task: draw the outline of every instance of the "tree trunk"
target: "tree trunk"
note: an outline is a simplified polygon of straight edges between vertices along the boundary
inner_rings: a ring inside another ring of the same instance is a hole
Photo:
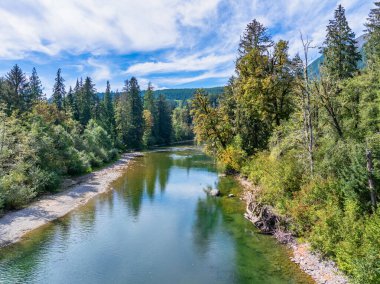
[[[368,177],[368,184],[370,192],[371,200],[371,205],[374,211],[377,207],[377,195],[374,183],[373,174],[373,167],[372,154],[371,150],[367,149],[366,152],[367,165]]]

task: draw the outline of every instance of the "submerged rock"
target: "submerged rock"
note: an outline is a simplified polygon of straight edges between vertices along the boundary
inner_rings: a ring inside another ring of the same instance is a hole
[[[220,196],[220,191],[217,189],[211,189],[209,193],[210,196],[215,196],[213,197]]]

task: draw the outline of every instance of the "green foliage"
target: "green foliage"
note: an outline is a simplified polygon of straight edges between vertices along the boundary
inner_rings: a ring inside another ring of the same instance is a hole
[[[322,50],[324,61],[319,78],[310,76],[307,55],[310,42],[303,41],[305,49],[305,62],[298,56],[291,61],[287,56],[287,41],[273,42],[265,28],[255,20],[249,24],[240,42],[238,59],[236,63],[237,78],[231,78],[223,94],[214,106],[204,92],[198,92],[192,101],[192,112],[196,139],[204,144],[207,152],[216,156],[217,161],[225,166],[226,171],[239,171],[257,185],[259,202],[273,206],[277,213],[289,220],[289,229],[295,234],[307,240],[324,255],[336,261],[339,267],[350,276],[355,283],[380,283],[380,210],[375,208],[379,200],[373,193],[380,192],[380,92],[379,69],[380,23],[379,12],[380,2],[375,2],[376,8],[371,11],[367,25],[369,42],[366,47],[370,64],[359,74],[357,64],[360,59],[353,33],[348,26],[343,7],[339,6],[328,26],[326,39]]]
[[[155,98],[159,98],[160,95],[164,95],[167,99],[167,100],[174,101],[185,101],[193,98],[194,94],[195,94],[197,89],[191,88],[187,88],[185,89],[171,89],[155,90],[154,89],[153,94]],[[217,97],[223,94],[223,87],[214,87],[212,88],[206,88],[205,90],[212,96]],[[145,92],[144,95],[145,97]]]
[[[158,132],[158,136],[156,141],[157,141],[159,145],[168,145],[171,143],[172,139],[172,126],[170,106],[165,97],[166,96],[160,95],[157,101],[157,112]]]
[[[380,2],[376,1],[375,3],[375,8],[371,9],[371,10],[367,19],[367,23],[365,25],[367,29],[366,31],[368,40],[365,46],[366,58],[370,66],[378,64],[380,59],[380,49],[379,45],[380,39]]]
[[[338,79],[342,79],[352,77],[358,69],[357,62],[362,58],[356,47],[357,43],[355,39],[355,33],[350,29],[345,16],[345,10],[340,4],[334,14],[334,19],[330,21],[327,27],[327,33],[322,52],[324,56],[324,60],[323,64],[328,74],[333,76]]]
[[[220,151],[217,155],[218,159],[218,162],[224,167],[224,171],[227,172],[233,173],[235,172],[239,172],[244,161],[247,155],[245,151],[242,148],[242,140],[240,136],[239,135],[235,137],[234,137],[232,142],[224,149],[220,149]]]
[[[62,110],[64,106],[64,101],[66,92],[65,91],[64,80],[61,75],[61,69],[59,68],[55,79],[55,83],[53,89],[52,99],[58,110]]]
[[[93,121],[90,122],[82,135],[78,130],[80,125],[67,116],[59,117],[63,114],[54,106],[49,106],[46,102],[42,102],[30,113],[19,116],[15,114],[8,117],[4,112],[0,112],[1,121],[0,128],[0,193],[1,205],[0,210],[17,208],[26,204],[37,195],[46,192],[51,192],[57,189],[62,177],[68,174],[78,174],[90,171],[92,167],[97,167],[116,158],[116,153],[112,146],[113,144],[107,132]],[[56,125],[55,121],[62,121],[62,124]],[[50,110],[44,112],[46,108]]]
[[[184,105],[184,106],[181,104],[175,108],[172,113],[172,119],[173,137],[174,141],[181,141],[188,140],[193,138],[192,125],[192,120],[190,114],[190,108],[188,104]]]

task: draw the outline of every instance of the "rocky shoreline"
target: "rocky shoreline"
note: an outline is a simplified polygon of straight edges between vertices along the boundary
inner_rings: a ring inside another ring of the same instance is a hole
[[[0,218],[0,248],[19,241],[29,232],[65,215],[76,208],[86,203],[95,196],[110,190],[110,186],[112,182],[119,178],[130,164],[131,160],[143,154],[140,153],[126,153],[115,163],[102,169],[83,176],[65,180],[60,187],[65,191],[54,195],[44,196],[27,207],[23,209],[8,213]]]
[[[349,283],[349,279],[340,271],[338,269],[333,261],[323,259],[321,255],[311,250],[310,244],[306,243],[298,243],[296,238],[291,233],[286,230],[286,224],[288,221],[277,215],[275,213],[274,209],[269,206],[257,203],[255,198],[257,193],[256,187],[249,181],[241,177],[237,177],[238,180],[245,190],[242,198],[246,203],[246,209],[245,218],[252,222],[261,232],[273,235],[279,242],[288,246],[292,250],[293,256],[289,259],[298,264],[303,271],[312,277],[315,282],[319,284],[345,284]]]

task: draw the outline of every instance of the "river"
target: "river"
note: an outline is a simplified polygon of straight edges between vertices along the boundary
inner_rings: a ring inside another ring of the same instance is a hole
[[[120,179],[113,183],[114,190],[96,197],[87,204],[65,216],[29,234],[20,242],[0,250],[0,283],[193,283],[259,283],[313,283],[310,278],[289,260],[289,251],[269,236],[260,234],[243,216],[244,204],[237,198],[227,198],[228,193],[238,194],[242,189],[232,177],[219,177],[214,161],[196,149],[183,147],[154,152],[147,152],[144,157],[137,158]],[[208,197],[203,190],[208,186],[220,188],[223,197],[217,198]]]

